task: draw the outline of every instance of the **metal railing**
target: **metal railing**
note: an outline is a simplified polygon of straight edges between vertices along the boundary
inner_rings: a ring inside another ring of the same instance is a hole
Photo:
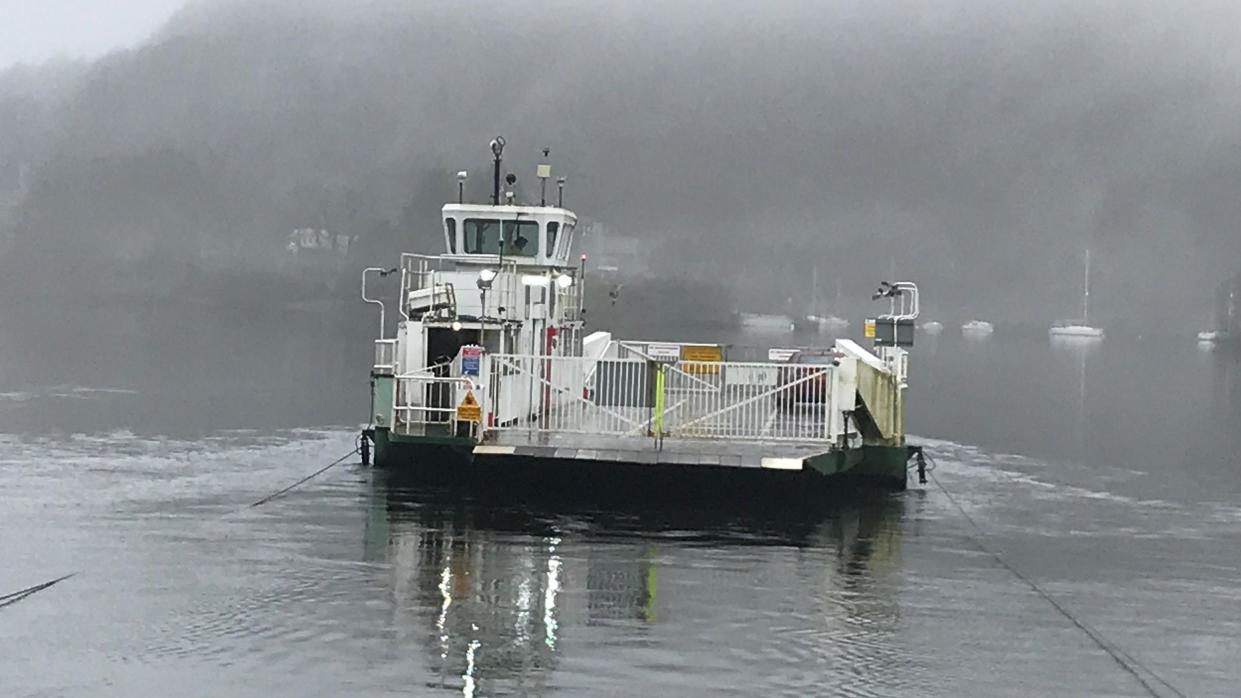
[[[556,319],[558,324],[574,323],[582,320],[582,304],[581,283],[579,279],[577,282],[566,288],[556,287]]]
[[[458,393],[473,388],[469,378],[440,376],[428,372],[402,375],[395,378],[393,420],[393,428],[398,433],[410,433],[419,430],[425,432],[427,426],[434,425],[443,428],[444,433],[455,433],[457,424],[456,414],[458,402]]]
[[[744,441],[777,441],[826,442],[831,440],[830,419],[832,370],[829,366],[792,365],[752,362],[723,362],[715,366],[718,372],[702,373],[701,364],[682,363],[665,365],[662,370],[662,388],[656,387],[663,404],[657,406],[654,431],[666,438],[699,438]]]
[[[593,434],[608,436],[762,441],[830,442],[833,438],[831,412],[832,367],[751,362],[715,362],[705,373],[701,362],[658,363],[637,358],[607,359],[503,354],[490,356],[486,407],[493,417],[485,430]]]
[[[517,262],[507,260],[493,264],[465,264],[457,260],[448,260],[441,257],[406,253],[401,255],[401,292],[400,312],[407,319],[421,319],[423,314],[412,318],[408,310],[411,293],[431,289],[433,314],[441,310],[445,317],[455,317],[457,297],[469,293],[482,293],[484,298],[481,314],[486,317],[493,318],[502,316],[514,317],[514,312],[523,296]],[[434,309],[438,289],[445,289],[453,286],[452,308]],[[477,287],[477,273],[485,268],[499,272],[484,290]]]
[[[490,356],[487,394],[487,406],[492,416],[488,429],[628,436],[647,435],[653,412],[650,364],[640,361],[606,360],[598,361],[583,357],[573,357],[496,354]]]

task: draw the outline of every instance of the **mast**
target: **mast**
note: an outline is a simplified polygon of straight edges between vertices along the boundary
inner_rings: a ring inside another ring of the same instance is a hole
[[[1085,251],[1085,271],[1084,282],[1083,305],[1083,324],[1089,326],[1088,313],[1089,293],[1090,263],[1090,251],[1088,247]]]
[[[815,316],[816,322],[819,318],[818,297],[817,266],[813,266],[812,269],[812,286],[810,304],[810,313]]]

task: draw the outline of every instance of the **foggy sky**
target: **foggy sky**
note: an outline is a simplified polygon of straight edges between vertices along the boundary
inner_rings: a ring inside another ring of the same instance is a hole
[[[115,49],[131,46],[146,38],[184,4],[184,0],[0,0],[0,70],[15,63],[38,63],[55,58],[93,58]]]
[[[1102,317],[1207,314],[1212,280],[1241,268],[1241,198],[1234,193],[1241,176],[1241,3],[1184,1],[902,2],[601,2],[550,0],[506,6],[472,1],[214,0],[183,13],[134,50],[99,60],[67,94],[11,118],[43,145],[23,154],[41,182],[15,215],[17,239],[112,250],[132,259],[153,254],[231,253],[257,262],[294,225],[321,223],[417,251],[434,251],[436,213],[457,169],[486,172],[486,142],[499,132],[510,141],[510,166],[527,178],[539,147],[552,146],[556,172],[569,176],[569,205],[620,234],[644,237],[669,260],[699,276],[731,276],[755,309],[807,291],[809,270],[867,291],[890,268],[924,282],[928,303],[960,316],[1005,311],[1042,322],[1074,312],[1080,301],[1080,258],[1088,245],[1095,260],[1095,311]]]

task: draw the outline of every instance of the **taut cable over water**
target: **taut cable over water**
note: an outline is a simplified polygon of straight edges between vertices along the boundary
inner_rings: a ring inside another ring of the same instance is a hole
[[[331,463],[299,480],[290,485],[260,499],[251,504],[250,507],[256,507],[264,504],[306,483],[342,463],[351,456],[358,453],[363,449],[360,445]]]
[[[279,490],[251,504],[250,507],[256,507],[266,503],[306,483],[342,463],[351,456],[360,452],[364,448],[360,445],[349,452],[332,462],[286,487]],[[78,574],[77,571],[51,580],[0,596],[0,609],[21,601],[39,592],[49,588]]]
[[[968,536],[978,549],[990,556],[1001,566],[1023,582],[1094,642],[1101,649],[1111,657],[1119,666],[1136,679],[1151,696],[1161,698],[1161,693],[1139,673],[1138,669],[1143,671],[1180,698],[1187,698],[1185,694],[1104,636],[1098,631],[1077,617],[1040,586],[1009,562],[999,553],[987,546],[981,538],[986,534],[983,530],[935,475],[933,467],[927,471],[932,480],[975,531],[978,535]]]
[[[14,604],[25,599],[34,594],[49,588],[69,578],[74,576],[79,573],[75,572],[24,589],[0,596],[0,608]]]

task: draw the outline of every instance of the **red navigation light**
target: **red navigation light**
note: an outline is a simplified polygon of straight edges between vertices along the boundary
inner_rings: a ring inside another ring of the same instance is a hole
[[[580,261],[585,262],[587,259],[587,255],[585,254],[581,254],[580,259]]]

